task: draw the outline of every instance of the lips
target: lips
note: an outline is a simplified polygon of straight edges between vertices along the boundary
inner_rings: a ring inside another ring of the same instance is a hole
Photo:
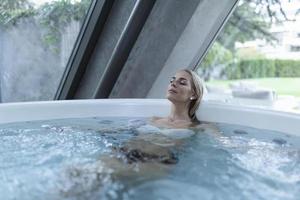
[[[174,89],[169,89],[168,91],[171,93],[175,93],[176,95],[177,91]]]

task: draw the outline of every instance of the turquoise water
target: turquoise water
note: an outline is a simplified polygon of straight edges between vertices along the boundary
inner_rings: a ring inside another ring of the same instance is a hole
[[[0,199],[20,199],[24,200],[41,199],[161,199],[299,199],[300,193],[300,137],[292,136],[282,133],[224,124],[214,124],[221,131],[217,132],[209,128],[199,128],[194,136],[182,140],[177,148],[172,148],[178,159],[178,163],[169,165],[154,165],[145,171],[140,170],[142,164],[138,162],[131,164],[133,171],[128,173],[120,172],[121,176],[116,176],[116,169],[107,164],[107,160],[116,158],[121,160],[120,165],[125,166],[129,165],[122,161],[122,155],[114,152],[114,147],[119,147],[142,134],[153,134],[154,129],[143,128],[144,132],[140,133],[141,127],[147,127],[145,119],[113,118],[89,118],[87,119],[70,119],[19,123],[0,125]],[[103,159],[103,155],[108,155],[109,159]],[[169,138],[168,143],[175,139]]]

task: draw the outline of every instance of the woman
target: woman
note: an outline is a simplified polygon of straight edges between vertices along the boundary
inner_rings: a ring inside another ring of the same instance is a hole
[[[153,117],[149,123],[155,126],[151,126],[147,125],[136,129],[141,133],[139,135],[126,143],[120,148],[114,148],[116,152],[120,152],[123,157],[123,161],[130,164],[138,162],[143,163],[155,162],[165,164],[175,164],[177,160],[176,156],[171,151],[173,147],[177,147],[182,141],[184,138],[189,137],[195,133],[189,129],[197,126],[199,123],[195,113],[199,106],[203,95],[203,85],[201,80],[195,72],[186,69],[178,71],[171,79],[166,96],[172,102],[170,115],[166,117]],[[148,133],[152,131],[152,135]]]
[[[191,128],[197,127],[200,123],[197,118],[195,113],[198,108],[203,96],[203,85],[201,80],[195,72],[185,69],[177,72],[171,79],[167,91],[166,97],[172,103],[170,115],[166,117],[153,117],[149,123],[155,126],[151,126],[147,125],[136,129],[141,133],[138,136],[132,139],[119,148],[114,148],[116,152],[118,152],[122,155],[123,162],[128,164],[139,163],[165,164],[175,164],[179,161],[174,153],[174,149],[180,147],[185,138],[192,136],[195,132]],[[152,135],[148,133],[152,131]]]
[[[203,84],[201,80],[198,75],[194,72],[186,69],[178,71],[171,79],[168,87],[167,94],[167,98],[172,104],[171,108],[171,112],[168,117],[163,118],[155,117],[152,120],[153,124],[160,126],[168,127],[173,128],[187,128],[192,127],[200,123],[199,122],[195,113],[198,108],[203,96]]]
[[[182,147],[185,139],[191,136],[195,133],[192,129],[196,127],[200,124],[196,116],[196,112],[203,96],[203,83],[196,73],[190,70],[185,69],[177,72],[171,79],[167,91],[166,97],[172,103],[170,114],[166,117],[154,117],[150,120],[150,124],[145,124],[139,127],[135,127],[139,134],[128,141],[124,144],[118,147],[113,147],[112,154],[101,156],[98,163],[92,166],[83,166],[79,168],[72,169],[68,178],[78,182],[77,178],[87,181],[86,174],[96,174],[97,179],[90,181],[92,183],[89,189],[77,187],[64,190],[63,194],[68,196],[79,195],[82,193],[90,192],[106,184],[107,176],[110,181],[116,180],[129,183],[129,185],[137,184],[137,180],[142,181],[159,178],[166,174],[172,165],[177,163],[178,159],[176,155],[177,150]],[[85,187],[88,184],[82,183]]]

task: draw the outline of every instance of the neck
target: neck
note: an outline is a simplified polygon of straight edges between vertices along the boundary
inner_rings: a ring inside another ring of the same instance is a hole
[[[188,108],[189,105],[188,104],[178,103],[172,103],[171,112],[168,117],[169,120],[174,121],[191,121],[191,118],[189,117]]]

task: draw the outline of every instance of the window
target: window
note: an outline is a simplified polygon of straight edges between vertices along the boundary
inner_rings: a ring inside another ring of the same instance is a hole
[[[300,1],[275,1],[241,0],[217,38],[196,70],[206,81],[208,93],[207,98],[215,100],[222,99],[226,99],[230,102],[238,102],[242,104],[248,104],[267,107],[267,108],[300,112],[300,46],[294,44],[298,44],[300,29],[300,15],[296,14],[300,7]],[[296,31],[298,35],[293,34]]]
[[[31,101],[38,100],[52,100],[56,92],[59,83],[64,71],[83,21],[92,0],[71,0],[67,1],[63,0],[1,0],[0,9],[0,92],[1,102]]]

